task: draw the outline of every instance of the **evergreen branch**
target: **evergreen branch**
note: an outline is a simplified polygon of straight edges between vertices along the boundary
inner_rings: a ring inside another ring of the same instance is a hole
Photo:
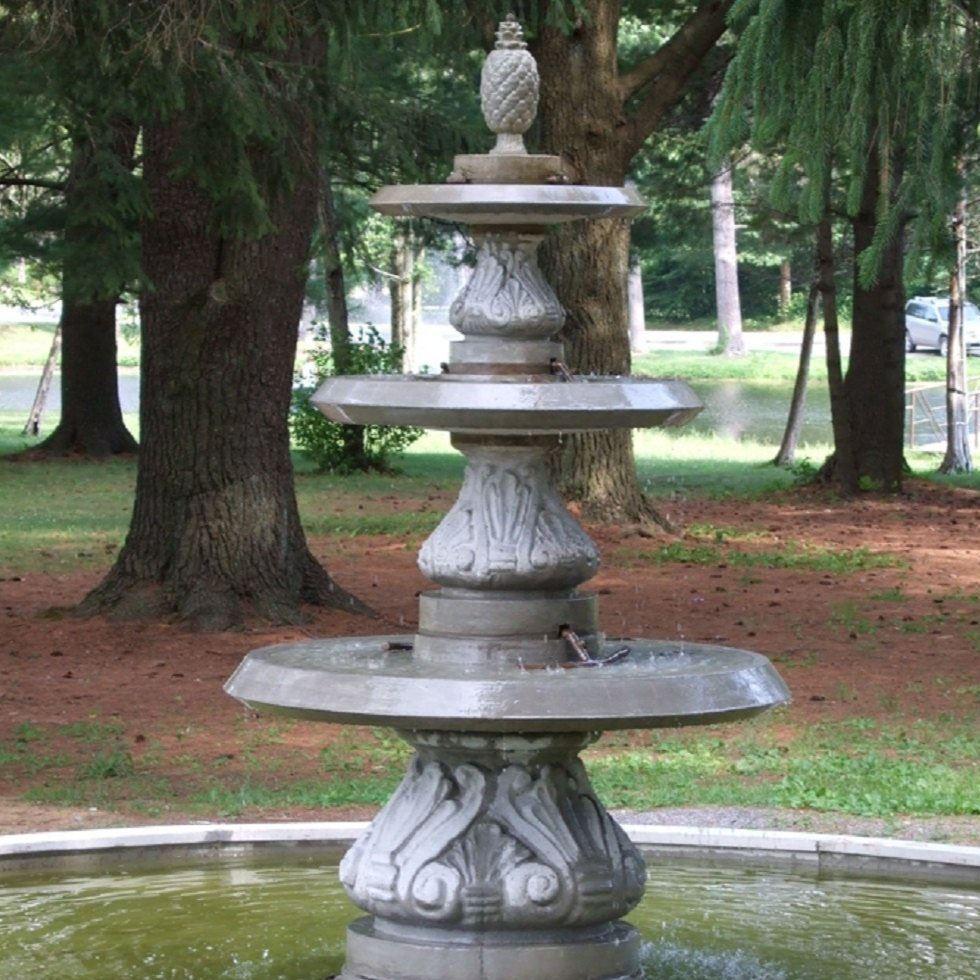
[[[360,36],[366,38],[389,38],[401,36],[419,31],[424,25],[420,22],[397,30],[384,32],[374,32],[361,34]]]
[[[726,29],[726,19],[732,0],[701,0],[696,10],[663,46],[648,59],[622,77],[620,89],[624,101],[644,88],[649,87],[649,91],[630,119],[626,145],[627,159],[632,158],[665,115],[679,100],[683,94],[688,80]]]
[[[734,0],[710,0],[701,3],[697,11],[655,52],[623,75],[618,82],[622,99],[626,101],[659,76],[672,70],[674,65],[684,57],[685,49],[700,62],[707,50],[701,51],[698,35],[703,28],[701,22],[704,17],[720,18],[723,30],[726,16]],[[708,49],[720,35],[721,31],[708,45]]]
[[[33,148],[29,154],[22,157],[16,164],[4,158],[3,162],[8,164],[7,169],[0,176],[0,180],[13,175],[19,170],[22,170],[36,159],[49,150],[58,147],[68,139],[68,135],[63,135],[46,142],[37,147]]]
[[[61,191],[65,191],[67,184],[63,182],[51,180],[10,177],[0,177],[0,187],[31,187]]]
[[[980,26],[980,5],[972,0],[954,0],[954,5],[972,22],[974,26]]]

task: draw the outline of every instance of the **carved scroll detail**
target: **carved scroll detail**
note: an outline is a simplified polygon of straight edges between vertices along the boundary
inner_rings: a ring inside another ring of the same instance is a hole
[[[559,764],[532,765],[512,764],[490,769],[476,764],[450,765],[414,759],[400,788],[341,863],[341,879],[352,900],[363,909],[393,920],[486,929],[572,926],[610,921],[628,912],[641,898],[646,874],[640,854],[597,799],[578,758],[572,757]]]
[[[509,589],[527,588],[534,589],[569,588],[594,576],[600,559],[594,544],[567,509],[554,488],[547,470],[545,453],[522,451],[510,446],[503,450],[484,447],[467,449],[468,465],[458,500],[420,550],[419,567],[427,577],[443,585],[470,588]]]
[[[508,239],[490,235],[485,238],[479,249],[476,266],[469,281],[451,305],[449,313],[450,323],[464,335],[489,335],[506,338],[544,339],[553,335],[563,326],[564,312],[554,292],[543,276],[537,264],[536,253],[540,239],[527,237]]]

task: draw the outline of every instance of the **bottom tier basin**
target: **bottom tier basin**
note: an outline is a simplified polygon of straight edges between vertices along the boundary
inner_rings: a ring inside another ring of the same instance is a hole
[[[254,708],[303,718],[414,729],[485,732],[569,732],[711,724],[750,716],[790,700],[788,689],[767,659],[758,653],[720,646],[630,638],[605,641],[604,655],[629,646],[625,659],[599,667],[528,669],[513,665],[416,663],[411,652],[412,637],[395,635],[324,639],[261,648],[249,654],[224,686],[228,693]]]

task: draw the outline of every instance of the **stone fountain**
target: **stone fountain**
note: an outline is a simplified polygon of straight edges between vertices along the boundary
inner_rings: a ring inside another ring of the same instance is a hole
[[[458,500],[420,550],[419,567],[439,588],[421,594],[417,634],[329,639],[264,648],[248,654],[225,689],[255,709],[326,721],[391,726],[416,749],[403,783],[341,863],[340,877],[352,901],[369,914],[349,926],[344,980],[623,980],[640,976],[638,933],[621,919],[640,899],[647,879],[643,859],[596,796],[578,754],[604,730],[704,724],[746,717],[787,700],[788,691],[768,661],[757,653],[720,647],[642,639],[608,639],[600,630],[596,594],[578,589],[598,570],[598,550],[557,494],[548,462],[564,432],[683,424],[701,409],[694,393],[683,382],[619,377],[573,377],[563,365],[561,305],[537,266],[536,253],[549,225],[564,221],[637,215],[645,205],[630,188],[571,185],[560,157],[528,154],[522,140],[537,110],[538,74],[517,22],[509,15],[482,70],[481,99],[486,121],[498,140],[489,154],[458,156],[448,184],[381,188],[372,203],[384,215],[443,219],[469,225],[478,247],[475,271],[449,312],[463,339],[453,343],[446,371],[438,376],[334,377],[321,386],[313,401],[328,417],[344,423],[410,425],[446,430],[468,461]]]

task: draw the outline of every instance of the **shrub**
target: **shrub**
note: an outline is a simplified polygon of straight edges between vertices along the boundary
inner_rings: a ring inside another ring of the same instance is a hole
[[[346,426],[328,419],[313,406],[311,398],[319,384],[335,373],[331,349],[325,344],[326,332],[321,326],[317,332],[317,344],[310,353],[316,380],[314,385],[298,384],[294,389],[290,422],[294,438],[299,448],[309,456],[321,472],[348,473],[362,469],[391,470],[391,460],[400,455],[424,433],[421,428],[368,425],[363,427],[363,455],[353,455],[344,436]],[[400,372],[403,352],[401,348],[384,340],[375,328],[369,326],[359,331],[351,343],[351,374],[385,374]]]

